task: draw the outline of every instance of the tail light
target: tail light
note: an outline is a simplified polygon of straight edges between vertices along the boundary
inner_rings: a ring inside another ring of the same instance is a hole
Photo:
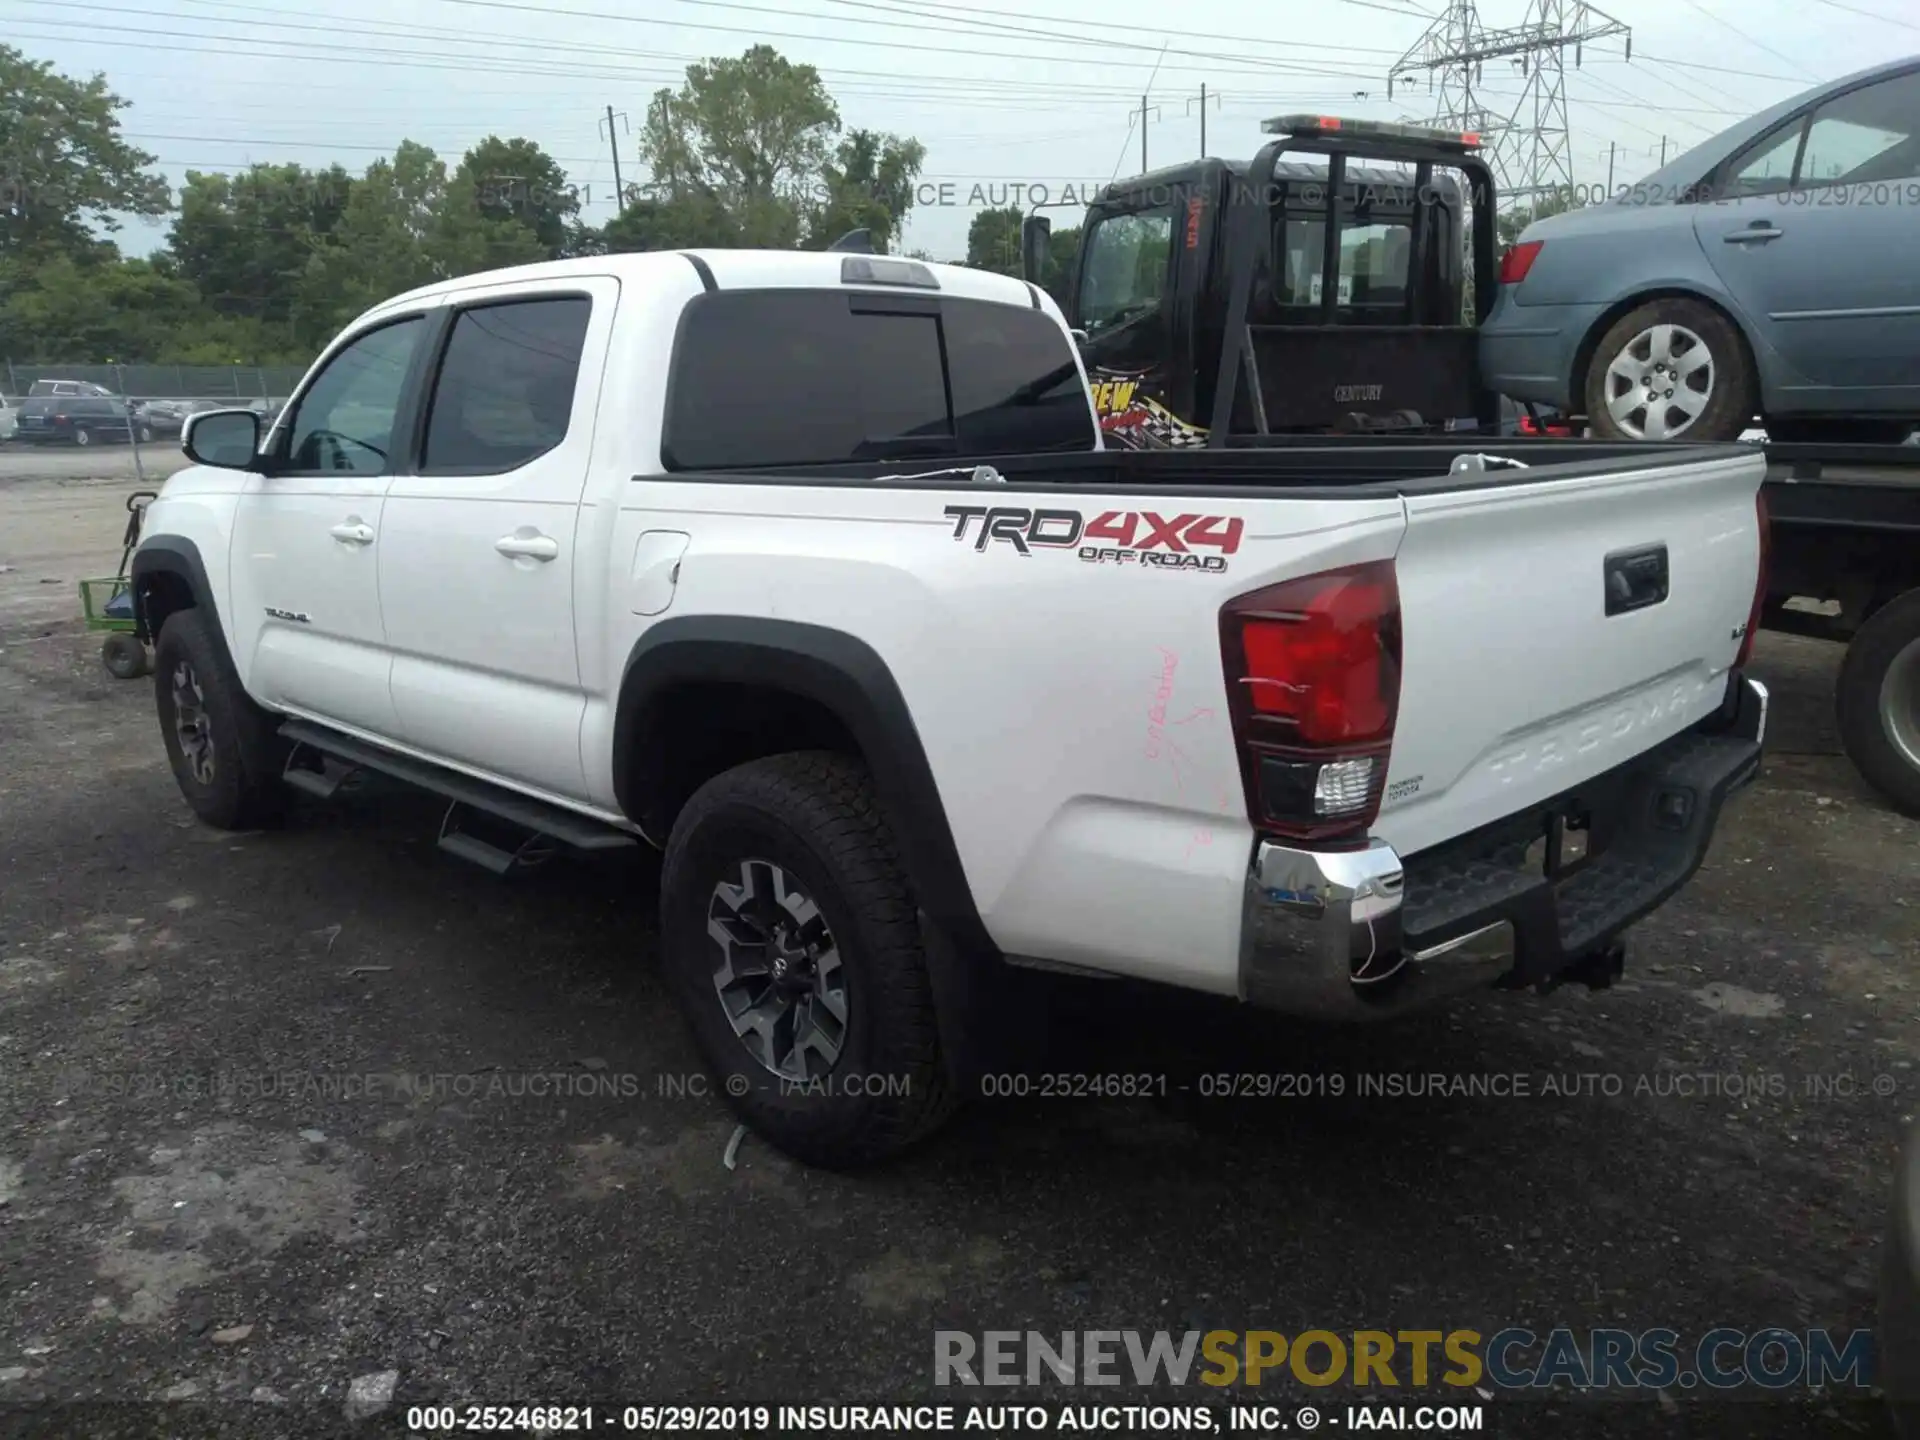
[[[1507,247],[1501,258],[1498,278],[1501,285],[1517,285],[1524,281],[1545,243],[1537,240],[1517,243]]]
[[[1391,560],[1320,572],[1237,597],[1222,608],[1221,625],[1223,658],[1250,819],[1257,829],[1301,840],[1336,841],[1360,836],[1378,815],[1399,699],[1401,648],[1399,596]]]
[[[1746,631],[1735,661],[1736,667],[1745,667],[1750,661],[1760,627],[1769,583],[1770,555],[1770,517],[1764,487],[1756,491],[1755,504],[1758,526],[1758,570],[1754,595]]]

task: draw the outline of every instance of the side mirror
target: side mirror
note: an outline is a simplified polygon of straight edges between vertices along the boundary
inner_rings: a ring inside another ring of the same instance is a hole
[[[221,468],[247,470],[253,467],[261,437],[261,418],[255,411],[244,409],[225,409],[194,414],[186,420],[182,434],[182,450],[194,463]]]
[[[1049,217],[1034,215],[1024,218],[1021,233],[1021,257],[1023,278],[1032,283],[1040,283],[1043,279],[1051,252],[1050,232],[1051,222]]]

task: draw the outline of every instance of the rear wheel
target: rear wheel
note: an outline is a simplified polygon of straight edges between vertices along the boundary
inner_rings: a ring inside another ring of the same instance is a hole
[[[1909,591],[1873,614],[1853,637],[1841,668],[1836,696],[1838,726],[1845,750],[1861,775],[1899,809],[1920,816],[1920,591]]]
[[[169,761],[183,796],[200,819],[222,830],[257,829],[277,821],[284,813],[289,795],[281,779],[287,746],[277,735],[275,719],[247,697],[220,641],[200,609],[180,609],[166,619],[155,647],[156,705]]]
[[[90,431],[83,428],[79,428],[74,431],[74,443],[79,446],[84,447],[91,445],[92,441],[92,435]]]
[[[792,753],[751,762],[712,779],[693,796],[674,825],[662,874],[662,932],[665,964],[699,1048],[737,1114],[770,1143],[805,1162],[830,1167],[858,1166],[894,1156],[930,1132],[951,1112],[955,1099],[943,1066],[915,900],[865,769],[853,760],[828,753]]]
[[[1729,440],[1737,438],[1753,421],[1755,385],[1743,339],[1723,313],[1701,301],[1664,297],[1641,305],[1610,327],[1597,346],[1584,383],[1585,407],[1594,437],[1612,440]]]

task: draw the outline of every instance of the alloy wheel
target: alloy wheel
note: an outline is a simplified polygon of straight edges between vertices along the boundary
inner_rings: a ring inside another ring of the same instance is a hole
[[[1716,372],[1710,349],[1697,333],[1682,325],[1662,323],[1647,328],[1632,338],[1608,364],[1605,376],[1605,405],[1614,424],[1629,438],[1649,440],[1673,439],[1692,427],[1712,400]]]
[[[196,783],[210,786],[215,776],[215,761],[212,731],[204,694],[196,673],[190,662],[181,659],[175,666],[169,685],[174,712],[174,726],[181,753]]]
[[[837,1063],[848,1032],[849,1004],[847,977],[833,936],[816,902],[790,872],[768,860],[752,858],[740,862],[737,882],[722,880],[713,887],[708,908],[708,932],[718,951],[712,975],[716,995],[736,1036],[760,1066],[784,1080],[807,1081],[827,1075]]]
[[[1914,640],[1901,649],[1888,666],[1882,682],[1878,699],[1879,716],[1887,738],[1908,765],[1920,772],[1920,640]]]

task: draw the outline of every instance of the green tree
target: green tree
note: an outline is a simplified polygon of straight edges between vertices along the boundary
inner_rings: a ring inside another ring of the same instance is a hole
[[[1023,275],[1021,234],[1026,216],[1018,206],[978,210],[969,226],[966,265],[1015,276]],[[1063,307],[1066,303],[1066,287],[1070,283],[1081,234],[1079,225],[1051,230],[1048,255],[1039,282]]]
[[[452,189],[473,195],[480,215],[488,221],[517,223],[536,237],[545,259],[559,259],[571,254],[579,243],[580,197],[561,166],[536,143],[519,137],[508,141],[491,135],[468,150],[453,175]]]
[[[646,188],[652,197],[673,206],[696,198],[716,200],[731,219],[735,244],[790,249],[803,240],[806,216],[822,198],[818,185],[840,127],[839,112],[814,66],[792,64],[771,47],[758,44],[738,58],[717,58],[691,65],[679,91],[661,90],[654,96],[637,145],[652,177]]]
[[[969,226],[965,264],[1014,276],[1021,275],[1021,234],[1025,213],[1017,206],[982,209],[975,213]]]
[[[822,249],[853,229],[865,228],[871,231],[877,249],[884,252],[901,231],[914,200],[914,190],[925,156],[925,147],[916,140],[857,128],[843,137],[835,155],[822,166],[816,206],[808,222],[808,245]]]
[[[205,304],[218,313],[251,316],[269,324],[284,326],[289,322],[296,286],[317,246],[333,234],[347,206],[354,179],[340,166],[314,171],[296,164],[258,165],[235,176],[188,171],[171,231],[169,250],[179,275],[196,285]]]
[[[0,45],[0,255],[32,250],[98,255],[96,229],[115,232],[122,214],[157,216],[170,210],[170,195],[165,178],[148,172],[156,157],[127,144],[121,136],[119,114],[128,103],[110,91],[101,74],[81,82],[56,72],[49,62],[30,60],[15,47]]]

